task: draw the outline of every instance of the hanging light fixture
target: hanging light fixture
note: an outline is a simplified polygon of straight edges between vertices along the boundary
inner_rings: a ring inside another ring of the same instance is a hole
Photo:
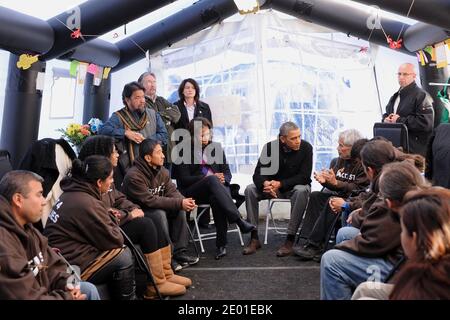
[[[246,14],[255,13],[260,10],[258,9],[260,8],[259,1],[257,0],[234,0],[235,3],[238,9],[240,14],[242,15]]]

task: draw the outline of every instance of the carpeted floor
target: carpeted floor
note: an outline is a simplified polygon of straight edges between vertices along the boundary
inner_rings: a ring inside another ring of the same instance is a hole
[[[219,260],[214,260],[215,248],[215,240],[207,240],[203,242],[206,252],[200,255],[200,262],[196,265],[182,270],[179,275],[185,275],[193,280],[193,285],[183,297],[176,298],[182,300],[261,300],[265,299],[278,300],[292,300],[319,299],[319,263],[311,261],[305,262],[299,260],[296,256],[292,256],[280,258],[275,256],[277,249],[285,241],[285,236],[277,234],[272,230],[269,231],[268,244],[263,246],[256,254],[246,256],[242,255],[242,250],[237,232],[228,233],[227,256]],[[259,225],[259,235],[262,244],[264,237],[264,226],[262,220]],[[248,241],[249,235],[244,235],[244,244]],[[191,245],[191,253],[194,254],[193,245]],[[202,233],[209,230],[202,229]],[[280,222],[282,227],[284,222]]]

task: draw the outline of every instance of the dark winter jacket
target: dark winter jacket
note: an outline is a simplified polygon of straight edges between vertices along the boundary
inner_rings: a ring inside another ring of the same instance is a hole
[[[184,104],[184,101],[180,100],[179,100],[174,103],[178,108],[181,114],[181,116],[179,120],[175,125],[175,129],[188,129],[189,127],[189,119],[187,110]],[[212,125],[212,114],[210,108],[208,104],[199,100],[196,104],[194,111],[194,118],[198,117],[202,117],[208,119],[211,123]]]
[[[437,127],[429,143],[429,149],[427,155],[427,163],[425,175],[429,179],[433,181],[433,185],[450,188],[450,145],[449,141],[450,133],[450,123],[443,123]]]
[[[362,222],[360,229],[360,234],[354,238],[340,243],[334,248],[343,250],[359,256],[370,258],[382,258],[387,259],[394,264],[401,258],[403,253],[400,240],[401,229],[400,222],[397,215],[391,212],[382,199],[376,199],[366,216]]]
[[[372,182],[371,182],[370,186],[367,191],[359,193],[356,197],[351,197],[347,200],[350,206],[350,212],[361,208],[361,210],[352,214],[352,221],[351,225],[354,227],[359,229],[364,219],[369,212],[372,205],[378,198],[379,186],[379,176],[378,174]]]
[[[176,171],[177,183],[178,188],[182,191],[190,186],[203,179],[205,176],[202,170],[201,162],[202,162],[203,153],[205,153],[211,157],[206,157],[207,161],[206,166],[210,168],[213,173],[223,173],[225,180],[225,186],[230,186],[232,175],[223,149],[220,143],[215,142],[211,142],[206,146],[201,148],[202,155],[199,151],[197,154],[192,146],[191,152],[190,163],[184,163],[177,165],[175,171]]]
[[[50,213],[44,233],[48,238],[51,245],[56,248],[60,249],[65,258],[72,264],[79,266],[82,272],[95,258],[105,251],[122,247],[124,241],[117,222],[111,216],[108,212],[108,209],[103,202],[99,190],[94,185],[69,177],[61,180],[61,187],[64,192],[54,206],[52,212]]]
[[[419,88],[415,82],[414,82],[394,94],[390,99],[386,107],[386,113],[383,114],[382,121],[393,112],[394,105],[398,95],[400,94],[400,101],[396,113],[400,116],[397,120],[397,123],[402,123],[406,125],[408,129],[409,148],[409,152],[423,155],[426,156],[427,144],[434,126],[434,117],[433,100],[423,89]]]
[[[44,179],[43,186],[43,196],[46,197],[48,193],[52,188],[60,173],[59,173],[56,162],[55,149],[55,145],[59,144],[63,149],[71,160],[74,160],[76,157],[75,153],[66,140],[62,139],[57,140],[48,138],[47,138],[34,142],[27,152],[19,165],[19,169],[31,171],[37,173]]]
[[[139,204],[144,209],[148,208],[170,210],[181,210],[184,197],[180,194],[175,185],[170,178],[168,170],[163,167],[154,169],[148,165],[145,160],[140,157],[134,161],[134,165],[128,170],[123,182],[123,191],[126,196],[135,203]]]
[[[336,195],[345,199],[352,194],[358,194],[364,190],[365,190],[369,183],[368,179],[364,171],[362,164],[358,161],[350,159],[343,159],[338,157],[333,159],[330,164],[330,169],[333,169],[337,181],[337,185],[332,185],[328,183],[324,183],[323,186],[327,189],[331,191]]]
[[[23,227],[19,225],[13,215],[11,207],[9,203],[4,197],[0,196],[0,300],[8,299],[29,300],[53,300],[72,299],[71,294],[65,290],[69,274],[66,272],[67,266],[63,261],[48,245],[47,239],[40,234],[31,224],[27,224]]]
[[[296,151],[294,150],[287,150],[280,140],[275,140],[268,143],[264,146],[260,157],[258,160],[253,176],[253,181],[258,190],[262,192],[264,181],[276,180],[281,182],[280,192],[285,192],[289,191],[296,185],[309,185],[311,182],[313,151],[311,144],[303,139],[301,142],[300,149]]]
[[[166,128],[168,135],[168,140],[165,154],[167,162],[171,163],[171,151],[174,144],[171,140],[171,136],[174,129],[175,124],[180,120],[181,114],[178,107],[160,96],[156,96],[155,101],[153,101],[150,97],[146,96],[145,98],[147,107],[151,108],[160,114]]]

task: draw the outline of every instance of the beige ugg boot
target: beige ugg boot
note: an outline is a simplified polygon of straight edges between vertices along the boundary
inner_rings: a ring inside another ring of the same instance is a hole
[[[150,268],[151,273],[161,295],[164,296],[176,296],[185,294],[186,288],[182,285],[171,282],[166,279],[162,261],[162,257],[161,250],[156,251],[145,255],[147,262]],[[148,284],[146,292],[144,295],[144,299],[155,299],[157,296],[155,288],[152,284]]]
[[[172,254],[170,245],[167,246],[160,249],[161,250],[163,266],[165,276],[167,280],[168,281],[188,287],[192,285],[192,281],[189,278],[181,276],[174,274],[174,273],[171,267]]]

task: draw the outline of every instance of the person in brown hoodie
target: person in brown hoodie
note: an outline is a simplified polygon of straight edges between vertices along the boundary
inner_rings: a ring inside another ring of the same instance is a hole
[[[359,284],[365,281],[374,281],[383,282],[395,264],[402,256],[402,250],[400,242],[400,226],[399,219],[394,215],[383,197],[377,198],[368,210],[361,224],[360,233],[352,239],[342,242],[322,256],[321,265],[321,299],[327,300],[350,299],[353,291]],[[403,176],[399,181],[395,198],[400,206],[404,195],[409,191],[424,186],[424,180],[419,171],[412,164],[404,162],[401,166],[407,166],[407,170],[402,170]],[[369,148],[376,152],[371,158],[381,158],[385,155],[393,161],[396,159],[395,148],[390,144],[383,141],[373,141],[365,145],[361,153],[363,165],[368,176],[374,174],[374,170],[369,166],[365,154],[365,149]],[[393,179],[388,174],[385,179]],[[370,148],[374,144],[378,148]]]
[[[44,233],[52,246],[58,248],[71,264],[79,266],[81,273],[81,279],[88,280],[94,284],[107,283],[113,300],[135,300],[135,287],[134,268],[130,250],[124,246],[124,240],[115,217],[111,216],[102,200],[102,195],[110,189],[113,182],[113,167],[110,160],[102,156],[90,156],[83,162],[77,158],[72,163],[71,175],[61,180],[61,186],[63,193],[55,204],[48,220]]]
[[[373,282],[365,282],[359,285],[351,299],[410,300],[450,300],[450,190],[437,187],[410,191],[404,196],[403,205],[399,207],[397,198],[398,182],[404,180],[406,166],[402,168],[396,164],[392,164],[383,169],[383,174],[380,180],[380,190],[388,205],[401,221],[401,243],[406,259],[398,271],[388,283],[378,283],[375,287]],[[391,179],[384,179],[386,174]]]
[[[68,267],[62,258],[55,253],[48,245],[47,240],[32,224],[40,220],[46,201],[43,196],[42,177],[30,171],[18,170],[7,173],[0,182],[0,300],[9,299],[44,300],[83,300],[87,298],[86,294],[82,294],[79,286],[73,286],[70,280],[70,274],[66,272]],[[93,285],[87,283],[90,297],[99,295]]]
[[[116,189],[113,183],[111,189],[102,195],[102,200],[109,210],[116,216],[120,223],[120,226],[134,244],[139,244],[143,252],[159,290],[160,294],[164,296],[176,296],[186,293],[186,288],[192,285],[192,281],[188,278],[177,275],[172,271],[171,264],[172,255],[170,245],[165,236],[161,226],[157,227],[152,219],[144,216],[144,213],[139,206],[128,200],[124,194]],[[109,158],[114,168],[116,168],[118,163],[118,153],[114,143],[114,138],[102,135],[96,135],[88,138],[83,144],[79,154],[79,159],[83,160],[92,155],[100,155]],[[157,297],[157,293],[153,286],[148,286],[143,298],[152,299]]]
[[[122,191],[128,198],[142,207],[146,216],[156,221],[158,226],[163,226],[163,232],[168,240],[173,244],[174,258],[177,262],[185,266],[195,264],[199,261],[199,257],[191,257],[186,254],[188,242],[188,228],[186,218],[186,211],[192,211],[196,206],[195,201],[191,198],[184,198],[178,191],[176,186],[171,180],[168,170],[163,167],[164,157],[161,145],[158,141],[151,139],[145,139],[140,146],[140,150],[139,157],[134,161],[134,165],[128,170],[124,178]],[[168,220],[171,220],[170,229]]]

